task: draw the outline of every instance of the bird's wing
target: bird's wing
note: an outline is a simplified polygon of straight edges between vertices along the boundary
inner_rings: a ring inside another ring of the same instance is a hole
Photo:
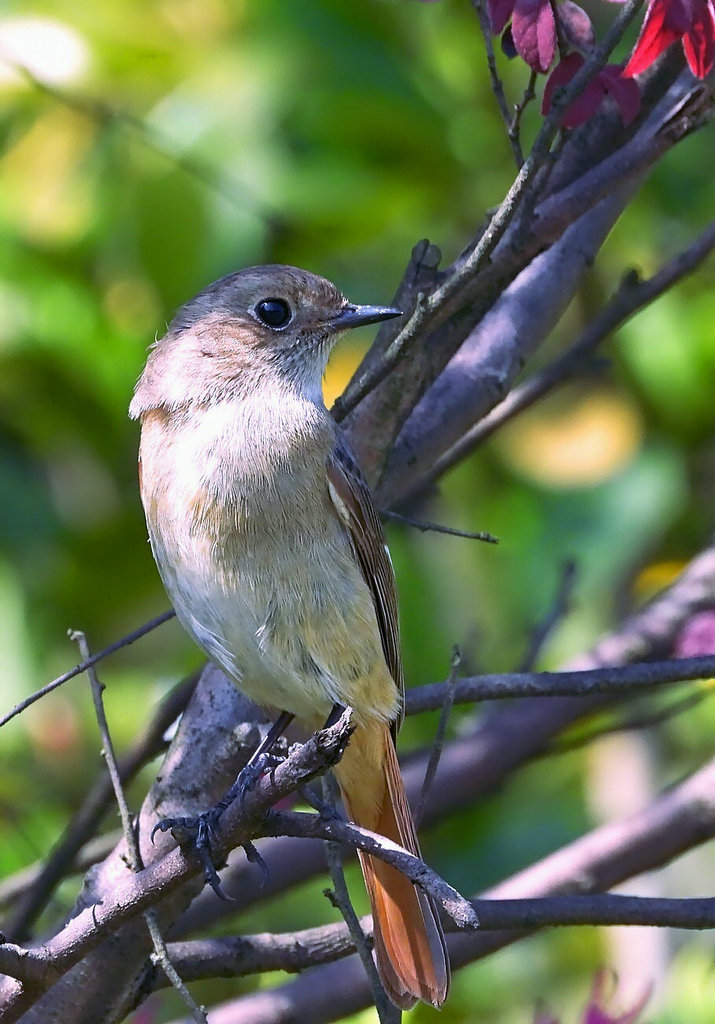
[[[354,555],[372,595],[385,659],[389,670],[398,688],[400,696],[400,712],[393,728],[395,734],[401,725],[404,712],[404,679],[401,652],[395,577],[380,518],[367,484],[357,463],[346,444],[339,437],[327,465],[328,482],[330,495],[339,517],[346,527]]]

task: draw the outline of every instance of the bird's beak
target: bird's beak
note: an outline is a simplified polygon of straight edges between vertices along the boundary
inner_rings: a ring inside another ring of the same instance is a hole
[[[402,311],[394,308],[365,305],[347,305],[330,324],[336,331],[375,323],[403,315]]]

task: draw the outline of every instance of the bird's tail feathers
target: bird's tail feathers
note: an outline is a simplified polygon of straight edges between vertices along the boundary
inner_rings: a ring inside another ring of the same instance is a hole
[[[443,933],[433,902],[427,894],[420,890],[402,873],[378,859],[358,851],[372,910],[376,961],[382,984],[391,1000],[400,1008],[409,1009],[418,999],[435,1006],[441,1006],[447,995],[450,979],[450,966]],[[349,794],[343,794],[351,818],[400,845],[416,856],[421,856],[413,819],[408,805],[393,741],[386,725],[384,731],[384,753],[385,792],[377,822],[368,825],[353,817]]]

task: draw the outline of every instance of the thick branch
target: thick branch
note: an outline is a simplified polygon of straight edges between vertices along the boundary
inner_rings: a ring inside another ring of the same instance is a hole
[[[507,397],[482,417],[476,409],[475,424],[465,434],[442,454],[410,488],[406,495],[413,496],[419,490],[425,490],[450,468],[466,456],[507,421],[532,405],[555,387],[566,382],[589,368],[591,355],[606,337],[625,323],[634,315],[699,267],[715,248],[715,221],[689,247],[664,264],[657,273],[641,282],[632,274],[627,275],[613,298],[586,328],[579,339],[560,357],[548,367],[511,391]]]
[[[590,895],[565,895],[519,899],[477,899],[470,901],[479,918],[481,932],[571,926],[647,926],[699,930],[715,928],[715,898],[659,898],[601,893]],[[183,978],[188,981],[219,977],[237,977],[277,970],[292,973],[344,958],[354,952],[354,946],[345,924],[331,924],[288,933],[248,935],[170,943],[168,947],[172,961]],[[372,919],[367,915],[359,923],[369,934]],[[167,984],[163,976],[157,976],[155,988],[164,988]],[[0,965],[3,961],[3,952],[0,947]],[[447,931],[455,927],[448,921]]]
[[[45,983],[48,988],[56,979],[57,971],[65,972],[98,946],[104,938],[148,908],[169,897],[191,879],[202,874],[203,868],[194,850],[174,848],[160,861],[137,873],[116,881],[99,902],[94,902],[81,911],[56,936],[26,953],[33,973],[41,966],[45,968]],[[269,807],[336,763],[343,751],[351,730],[349,712],[346,712],[335,726],[317,733],[302,746],[294,750],[276,770],[260,780],[240,805],[237,801],[224,814],[215,837],[214,850],[220,856],[229,848],[255,836],[256,823],[264,817]],[[10,1024],[27,1008],[29,992],[22,993],[13,982],[0,988],[0,1003],[4,1012],[3,1021]]]

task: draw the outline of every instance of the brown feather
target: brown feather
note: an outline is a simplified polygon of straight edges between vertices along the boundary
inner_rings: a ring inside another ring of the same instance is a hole
[[[404,711],[404,676],[402,662],[395,578],[380,518],[363,475],[347,445],[339,437],[327,466],[328,480],[332,498],[339,516],[345,524],[355,557],[373,597],[383,651],[389,671],[399,691],[400,703],[399,715],[393,725],[393,736],[399,731]]]
[[[372,909],[376,962],[383,986],[391,1000],[399,1007],[407,1010],[419,999],[440,1007],[448,994],[450,978],[449,960],[441,926],[431,899],[415,887],[405,875],[376,858],[359,852],[361,866]],[[376,820],[361,821],[359,792],[354,792],[352,798],[338,767],[338,775],[349,816],[358,823],[401,845],[416,856],[420,856],[420,850],[405,793],[392,737],[387,728],[383,727],[382,760],[383,796]]]
[[[355,822],[390,839],[417,856],[421,856],[416,832],[404,789],[394,743],[401,722],[404,703],[404,686],[395,580],[380,518],[360,469],[340,437],[327,466],[330,493],[337,512],[346,527],[354,555],[372,595],[386,664],[400,694],[400,713],[389,729],[380,724],[359,727],[343,760],[336,772],[348,813]],[[376,964],[386,993],[397,1006],[407,1010],[419,999],[440,1007],[446,998],[450,980],[450,966],[442,929],[431,899],[400,872],[374,857],[358,852],[373,915]]]

